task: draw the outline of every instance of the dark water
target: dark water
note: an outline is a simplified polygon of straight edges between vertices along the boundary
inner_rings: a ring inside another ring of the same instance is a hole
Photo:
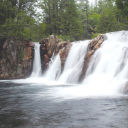
[[[36,86],[36,85],[25,84],[1,83],[0,84],[0,128],[128,128],[128,98],[126,97],[118,98],[90,99],[88,98],[57,101],[51,97],[47,96],[47,91],[53,87],[44,86],[40,85]]]

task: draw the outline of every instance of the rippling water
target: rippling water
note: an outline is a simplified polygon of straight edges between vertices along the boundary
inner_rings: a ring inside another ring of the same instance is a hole
[[[68,99],[62,100],[61,98],[57,97],[52,97],[48,92],[52,93],[52,89],[58,87],[56,86],[48,86],[36,84],[19,84],[9,83],[5,82],[7,83],[0,83],[0,128],[128,128],[128,98],[126,97],[110,98],[81,98]]]

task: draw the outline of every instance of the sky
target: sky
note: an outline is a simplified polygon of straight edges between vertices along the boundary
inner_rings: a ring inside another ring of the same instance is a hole
[[[90,3],[94,3],[96,1],[94,0],[89,0]]]
[[[96,0],[89,0],[90,4],[95,4]],[[99,0],[97,0],[97,1],[98,1]]]
[[[90,4],[95,4],[96,0],[88,0]],[[85,1],[83,0],[77,0],[80,1]],[[98,1],[99,0],[97,0],[97,1]]]

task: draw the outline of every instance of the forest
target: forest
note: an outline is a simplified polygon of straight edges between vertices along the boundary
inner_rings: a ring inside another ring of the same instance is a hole
[[[11,38],[13,39],[24,40],[29,40],[38,41],[50,35],[51,34],[53,34],[64,40],[72,40],[70,41],[79,40],[89,39],[93,38],[99,34],[109,32],[123,30],[128,30],[128,1],[126,0],[101,0],[95,1],[95,4],[90,4],[88,0],[39,0],[41,1],[33,0],[0,0],[0,40]],[[40,8],[40,10],[37,9]]]

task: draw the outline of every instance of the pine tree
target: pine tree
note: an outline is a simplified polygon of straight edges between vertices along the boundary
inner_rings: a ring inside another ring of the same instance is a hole
[[[118,8],[122,11],[122,13],[128,17],[128,0],[116,0],[116,4]]]
[[[19,3],[17,3],[17,0],[1,0],[0,3],[0,20],[1,18],[0,23],[0,38],[10,38],[23,39],[28,37],[25,32],[25,29],[29,28],[33,25],[32,24],[34,25],[34,18],[33,20],[32,16],[28,15],[28,10],[27,10],[29,6],[27,5],[29,5],[32,0],[19,0]],[[29,4],[28,3],[29,1]]]

